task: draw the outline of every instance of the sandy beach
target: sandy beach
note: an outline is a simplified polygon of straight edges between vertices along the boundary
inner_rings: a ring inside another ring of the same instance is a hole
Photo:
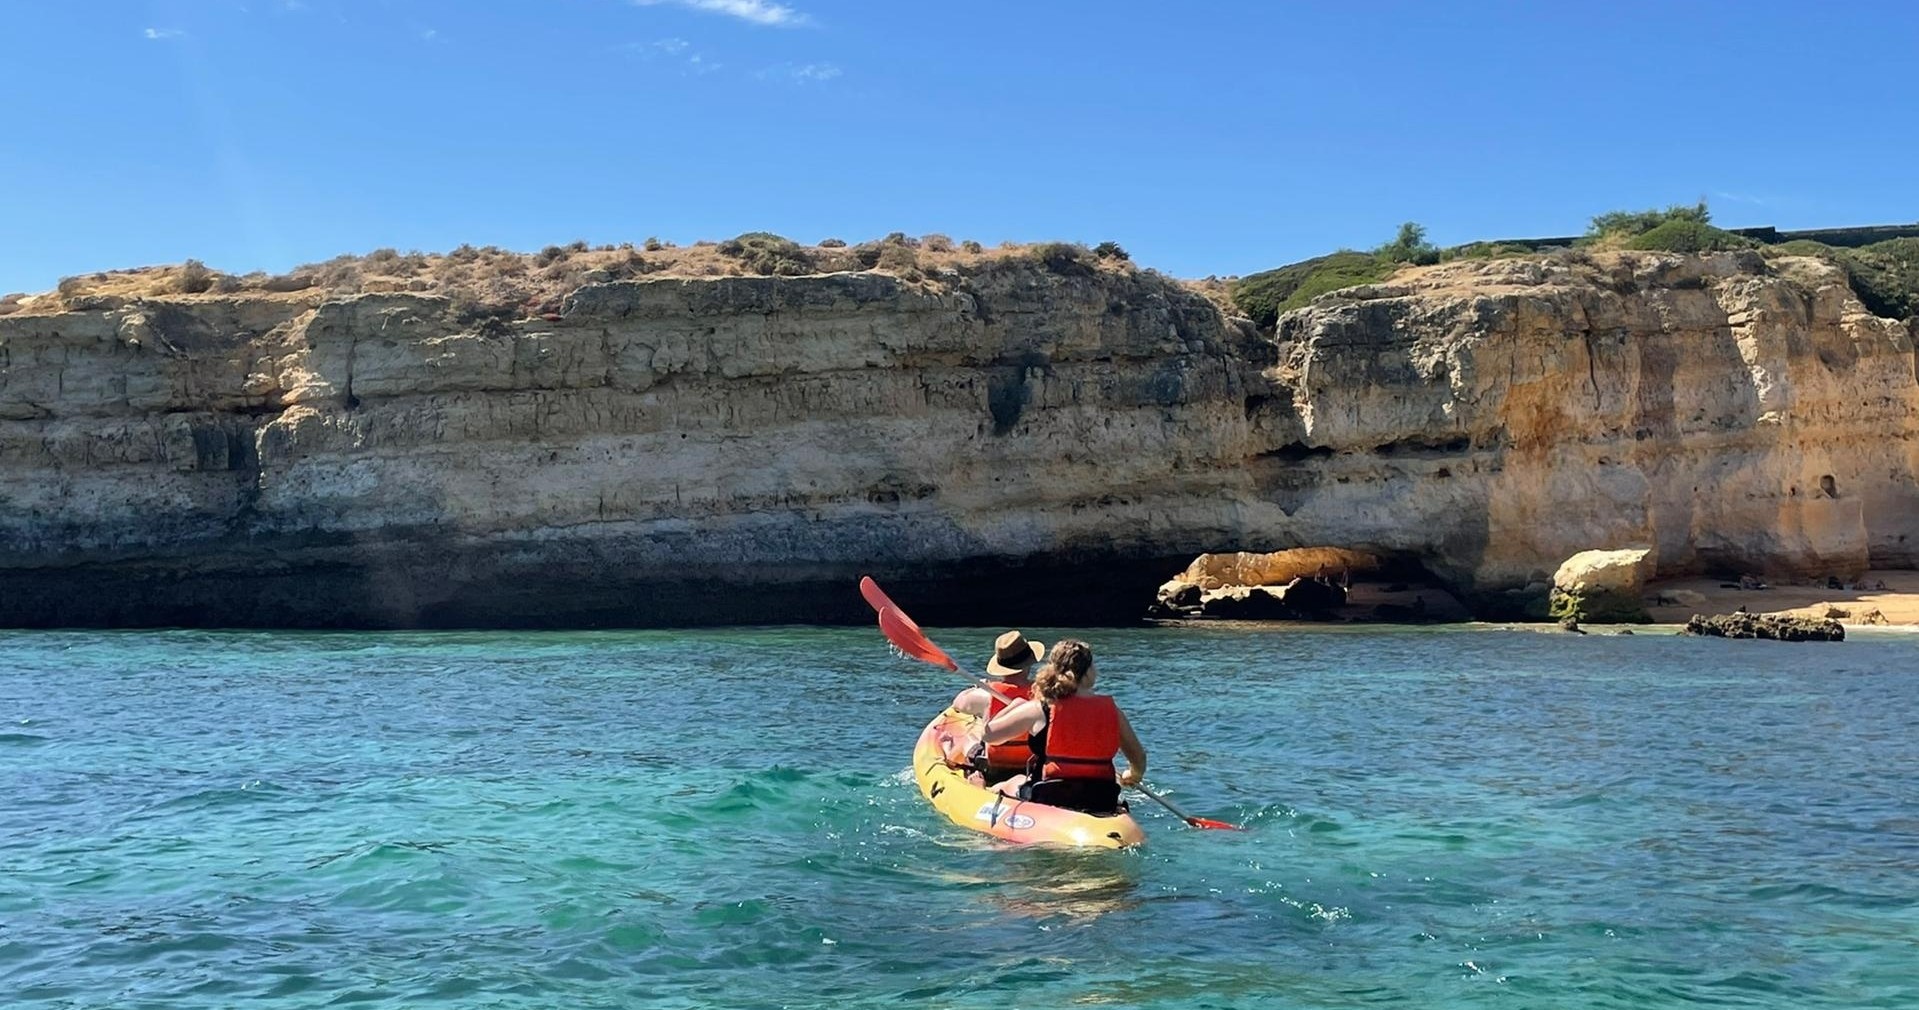
[[[1764,590],[1741,590],[1720,579],[1695,579],[1657,582],[1647,588],[1648,609],[1657,623],[1682,623],[1695,614],[1723,614],[1743,608],[1755,613],[1813,617],[1832,617],[1848,625],[1884,624],[1893,625],[1919,625],[1919,572],[1900,570],[1874,571],[1856,582],[1853,589],[1833,589],[1824,584],[1772,584]],[[1660,604],[1656,601],[1695,592],[1705,601]]]

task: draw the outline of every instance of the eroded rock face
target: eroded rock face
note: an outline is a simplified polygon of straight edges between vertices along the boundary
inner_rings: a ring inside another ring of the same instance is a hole
[[[1858,574],[1869,565],[1912,567],[1919,542],[1914,473],[1919,467],[1919,387],[1915,387],[1913,344],[1904,324],[1867,315],[1836,271],[1810,260],[1767,261],[1741,253],[1688,257],[1659,254],[1596,256],[1586,263],[1548,260],[1450,264],[1413,273],[1355,298],[1328,298],[1280,319],[1281,380],[1297,405],[1300,441],[1262,476],[1261,485],[1287,515],[1287,532],[1307,542],[1418,554],[1438,573],[1481,592],[1547,579],[1558,561],[1597,542],[1653,545],[1661,573],[1761,571],[1783,575]]]
[[[1181,287],[1145,274],[1069,273],[1011,264],[941,290],[877,274],[610,283],[576,291],[558,321],[466,321],[447,300],[420,294],[367,295],[324,301],[198,298],[105,311],[0,318],[0,623],[569,624],[860,618],[854,576],[879,575],[905,606],[960,584],[990,613],[1019,614],[1023,600],[1056,598],[1055,613],[1095,614],[1180,558],[1238,538],[1250,482],[1241,464],[1264,444],[1246,407],[1271,348]],[[1125,576],[1111,587],[1085,576],[1088,569]]]
[[[575,291],[556,319],[474,320],[433,294],[198,296],[0,318],[0,624],[566,625],[869,619],[851,584],[867,572],[927,622],[1132,619],[1159,580],[1199,553],[1327,544],[1418,565],[1478,599],[1544,580],[1563,557],[1594,543],[1652,543],[1662,576],[1713,570],[1827,574],[1912,565],[1919,538],[1913,349],[1904,325],[1866,315],[1836,274],[1812,262],[1635,254],[1575,262],[1448,263],[1284,316],[1275,343],[1157,276],[1000,263],[933,287],[877,273],[603,283]]]

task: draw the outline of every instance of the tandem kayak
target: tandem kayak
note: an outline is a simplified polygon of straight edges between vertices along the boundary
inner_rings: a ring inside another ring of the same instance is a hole
[[[1109,815],[1095,815],[1008,797],[967,780],[965,771],[947,764],[943,742],[967,737],[977,720],[949,708],[933,719],[921,734],[914,751],[914,773],[921,793],[941,813],[956,824],[1012,842],[1024,844],[1043,843],[1075,847],[1122,848],[1143,844],[1146,838],[1138,823],[1125,811]]]

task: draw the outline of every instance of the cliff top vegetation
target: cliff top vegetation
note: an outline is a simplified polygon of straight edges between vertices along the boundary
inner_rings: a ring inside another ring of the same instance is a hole
[[[811,246],[768,232],[750,232],[731,239],[680,246],[650,238],[641,243],[552,245],[533,253],[465,245],[441,255],[382,249],[301,266],[281,274],[220,272],[191,259],[184,264],[109,271],[64,278],[55,293],[0,297],[0,315],[111,308],[142,298],[216,296],[237,294],[307,299],[345,294],[408,291],[442,294],[492,313],[536,314],[557,311],[564,295],[582,284],[642,277],[794,276],[868,270],[890,273],[910,283],[936,286],[990,264],[1024,260],[1057,272],[1134,270],[1128,252],[1110,241],[1092,247],[1062,242],[986,245],[935,234],[913,237],[898,233],[853,245],[831,237]],[[1465,259],[1499,259],[1587,251],[1634,250],[1695,253],[1755,248],[1767,258],[1810,255],[1842,268],[1861,302],[1876,315],[1900,319],[1919,317],[1919,238],[1901,237],[1850,247],[1796,237],[1769,241],[1763,230],[1730,231],[1714,226],[1706,203],[1604,213],[1592,218],[1585,235],[1561,240],[1471,243],[1443,248],[1429,243],[1422,225],[1403,223],[1392,239],[1370,250],[1342,250],[1242,277],[1211,277],[1186,283],[1229,313],[1242,315],[1271,331],[1280,315],[1342,288],[1385,281],[1404,268]]]
[[[1592,218],[1586,234],[1556,247],[1558,251],[1632,250],[1698,253],[1755,248],[1768,258],[1808,255],[1841,267],[1862,304],[1877,315],[1904,320],[1919,315],[1919,238],[1895,238],[1853,248],[1804,239],[1775,242],[1713,226],[1708,206],[1704,202],[1639,211],[1611,211]],[[1412,222],[1402,225],[1394,239],[1370,251],[1343,250],[1239,278],[1211,279],[1212,296],[1267,330],[1275,326],[1278,316],[1342,288],[1385,281],[1406,267],[1463,259],[1503,258],[1553,254],[1538,243],[1478,242],[1439,249],[1426,242],[1424,228]]]
[[[380,249],[364,255],[345,255],[278,274],[221,272],[192,259],[183,264],[101,272],[64,278],[55,292],[38,296],[10,295],[0,299],[0,314],[113,308],[140,298],[222,296],[244,293],[293,298],[404,291],[441,294],[492,309],[516,309],[528,315],[556,311],[564,295],[584,284],[642,277],[687,278],[742,276],[795,276],[867,270],[889,273],[915,284],[938,284],[988,264],[1025,260],[1061,273],[1135,270],[1126,251],[1113,241],[1089,247],[1073,243],[1001,244],[993,247],[936,234],[914,237],[899,233],[852,245],[832,237],[810,246],[767,232],[750,232],[727,240],[680,246],[651,237],[640,244],[590,245],[584,240],[527,253],[468,245],[440,254]]]

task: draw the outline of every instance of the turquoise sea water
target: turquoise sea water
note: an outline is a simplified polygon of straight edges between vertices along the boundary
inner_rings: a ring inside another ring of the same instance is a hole
[[[947,824],[920,800],[905,770],[915,734],[959,682],[890,655],[871,631],[779,629],[699,633],[495,634],[36,633],[0,635],[0,1004],[9,1007],[1067,1007],[1919,1007],[1919,637],[1867,637],[1836,646],[1497,631],[1105,631],[1091,633],[1107,688],[1127,707],[1152,753],[1152,781],[1196,812],[1246,822],[1247,833],[1197,832],[1137,800],[1151,843],[1127,854],[1008,849]],[[982,656],[991,633],[943,630],[938,641]]]

